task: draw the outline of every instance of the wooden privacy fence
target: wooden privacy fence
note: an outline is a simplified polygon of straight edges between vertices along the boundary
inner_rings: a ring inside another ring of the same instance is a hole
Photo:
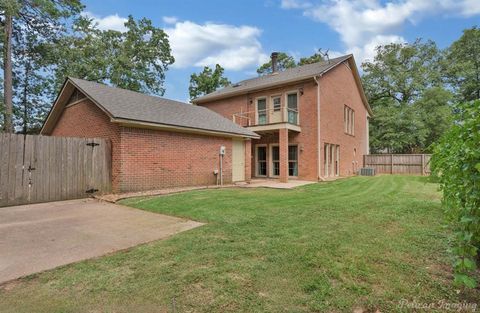
[[[405,174],[428,175],[430,174],[430,164],[431,154],[372,154],[364,156],[364,167],[374,168],[377,174],[387,173],[388,174]]]
[[[0,134],[0,207],[21,204],[81,198],[87,197],[93,193],[98,192],[102,193],[111,191],[111,149],[109,140],[94,138],[77,138],[51,137],[32,135]]]

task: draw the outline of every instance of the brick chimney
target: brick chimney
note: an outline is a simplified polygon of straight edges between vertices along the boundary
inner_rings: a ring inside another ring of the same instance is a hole
[[[271,57],[272,69],[272,73],[276,73],[278,71],[277,64],[278,52],[272,52]]]

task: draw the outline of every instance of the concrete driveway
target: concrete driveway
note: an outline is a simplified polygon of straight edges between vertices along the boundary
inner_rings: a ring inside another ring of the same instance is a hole
[[[91,199],[76,200],[0,208],[0,283],[10,280],[70,263],[99,256],[119,250],[135,246],[139,244],[168,237],[179,232],[194,228],[202,225],[202,223],[192,221],[144,211],[114,204],[101,202]]]

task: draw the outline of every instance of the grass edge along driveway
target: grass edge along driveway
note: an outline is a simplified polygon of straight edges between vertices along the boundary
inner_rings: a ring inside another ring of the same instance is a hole
[[[122,204],[155,212],[193,219],[208,224],[165,240],[155,242],[102,258],[67,266],[21,280],[0,290],[0,312],[132,312],[172,312],[173,301],[177,312],[350,312],[357,307],[372,312],[378,309],[382,312],[411,312],[398,304],[408,301],[420,303],[475,301],[480,295],[474,291],[458,294],[451,283],[450,260],[446,252],[449,229],[444,226],[437,186],[424,177],[394,176],[358,177],[310,185],[291,190],[255,189],[229,189],[196,191],[161,197],[127,199]]]

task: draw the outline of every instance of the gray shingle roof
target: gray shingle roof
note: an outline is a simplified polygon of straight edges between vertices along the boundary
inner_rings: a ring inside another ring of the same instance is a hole
[[[236,83],[206,95],[193,100],[194,103],[200,103],[226,97],[244,93],[255,90],[279,84],[302,80],[321,74],[352,57],[352,54],[331,59],[328,61],[319,62],[296,67],[273,74],[261,76]]]
[[[234,123],[228,119],[204,107],[198,106],[132,91],[113,87],[98,83],[75,78],[68,78],[74,85],[87,95],[111,115],[115,119],[123,119],[173,126],[177,126],[197,129],[245,136],[250,137],[259,137],[255,133]]]

